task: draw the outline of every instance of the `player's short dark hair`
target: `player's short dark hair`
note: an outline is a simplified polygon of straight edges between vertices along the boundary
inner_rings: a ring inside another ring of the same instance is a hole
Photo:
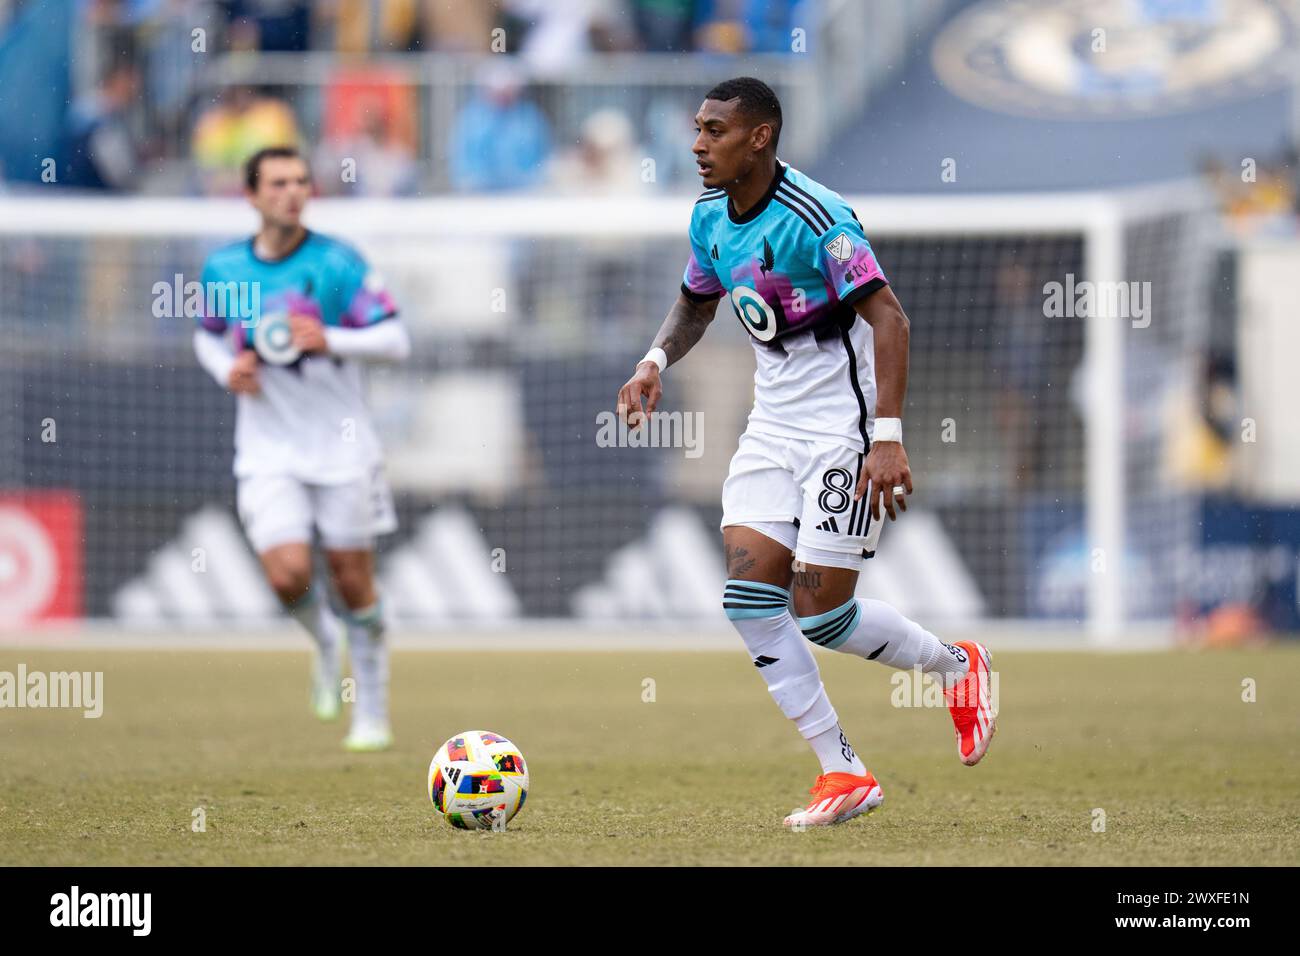
[[[244,169],[246,186],[249,192],[256,192],[260,176],[260,166],[263,160],[274,158],[297,159],[301,160],[307,165],[305,159],[296,147],[287,145],[265,147],[258,150],[246,161]]]
[[[719,83],[706,94],[706,99],[725,101],[740,99],[740,111],[757,123],[769,123],[772,128],[772,144],[774,149],[778,143],[782,124],[782,112],[779,100],[773,90],[761,80],[751,77],[738,77]]]

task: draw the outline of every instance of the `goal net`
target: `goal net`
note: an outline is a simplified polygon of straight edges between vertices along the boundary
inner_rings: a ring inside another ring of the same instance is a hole
[[[667,375],[662,418],[647,438],[628,435],[609,420],[617,391],[649,344],[681,281],[691,199],[433,199],[401,202],[318,199],[308,210],[308,226],[352,241],[385,277],[411,329],[415,352],[407,364],[370,373],[370,395],[402,526],[382,542],[379,565],[385,596],[396,619],[417,627],[547,619],[721,626],[720,486],[752,400],[752,353],[726,302],[702,343]],[[911,321],[911,377],[904,422],[917,492],[905,519],[887,527],[861,588],[926,621],[956,626],[1009,620],[1051,621],[1116,638],[1129,621],[1167,621],[1176,609],[1191,521],[1187,497],[1168,468],[1172,410],[1191,395],[1207,330],[1212,256],[1200,197],[1181,189],[1121,196],[855,197],[851,200]],[[193,321],[173,308],[213,247],[253,231],[253,213],[239,201],[0,197],[0,620],[25,621],[47,612],[145,625],[226,627],[269,620],[277,611],[233,515],[232,399],[199,369],[190,350]]]

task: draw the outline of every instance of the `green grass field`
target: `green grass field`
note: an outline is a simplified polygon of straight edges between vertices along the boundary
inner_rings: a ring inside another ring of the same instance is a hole
[[[1297,865],[1300,854],[1300,650],[1289,647],[1260,651],[1143,654],[997,653],[1002,713],[997,739],[980,767],[959,765],[946,710],[891,707],[890,670],[854,659],[819,654],[827,685],[853,743],[885,788],[882,810],[838,827],[787,833],[780,818],[803,800],[817,772],[815,761],[771,700],[743,652],[397,652],[393,661],[396,749],[379,755],[349,755],[339,748],[344,726],[315,723],[306,708],[307,652],[109,651],[0,651],[0,670],[103,670],[104,717],[91,721],[72,711],[0,709],[0,864],[712,864],[1086,864]],[[455,831],[434,813],[425,794],[425,770],[436,747],[454,732],[475,727],[513,737],[531,763],[529,803],[506,833]],[[205,807],[207,832],[191,831],[192,812]],[[1242,679],[1257,681],[1257,701],[1242,701]],[[1106,812],[1106,832],[1093,832],[1094,808]],[[642,701],[644,678],[655,680],[655,702]]]

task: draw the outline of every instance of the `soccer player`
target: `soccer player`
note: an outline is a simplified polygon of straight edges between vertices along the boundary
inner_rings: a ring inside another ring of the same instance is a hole
[[[321,720],[335,720],[341,712],[341,672],[344,643],[350,650],[357,696],[345,747],[357,751],[383,750],[392,744],[387,702],[388,662],[383,616],[374,578],[375,537],[397,528],[392,499],[383,473],[381,449],[366,408],[362,363],[403,361],[410,353],[409,335],[379,277],[350,245],[304,228],[300,220],[312,186],[307,162],[291,147],[261,149],[246,162],[246,197],[262,218],[257,235],[214,251],[205,264],[202,275],[206,306],[193,342],[199,361],[218,383],[237,395],[234,468],[239,516],[268,580],[288,612],[312,635],[316,648],[310,706]],[[342,622],[330,611],[327,586],[313,585],[312,532],[318,533],[331,583],[345,610]],[[235,316],[229,307],[212,308],[235,297],[214,294],[238,289],[241,282],[258,314]]]
[[[883,512],[895,521],[913,487],[900,424],[908,372],[909,324],[853,212],[841,197],[776,158],[782,122],[780,102],[768,86],[754,78],[736,78],[709,91],[695,118],[698,133],[693,149],[705,190],[695,203],[690,228],[691,252],[680,293],[647,354],[618,395],[618,410],[633,427],[654,411],[662,393],[661,374],[700,340],[724,295],[750,337],[757,360],[753,408],[724,484],[722,528],[728,576],[722,604],[779,707],[813,748],[822,766],[808,807],[785,818],[785,825],[826,825],[849,819],[882,804],[882,788],[853,749],[828,698],[809,643],[902,669],[920,668],[943,682],[963,764],[974,765],[984,756],[995,726],[988,695],[990,655],[973,641],[947,644],[885,603],[854,598],[859,570],[877,548]]]

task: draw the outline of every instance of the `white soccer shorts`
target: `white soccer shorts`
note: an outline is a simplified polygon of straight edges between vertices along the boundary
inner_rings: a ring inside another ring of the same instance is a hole
[[[321,545],[328,550],[367,550],[373,548],[376,536],[396,530],[397,522],[391,492],[381,467],[376,467],[370,474],[346,483],[332,484],[305,483],[289,475],[256,475],[240,479],[237,484],[237,509],[246,534],[255,551],[260,554],[276,546],[296,542],[311,543],[313,527],[319,532]]]
[[[741,437],[722,491],[723,525],[765,525],[761,530],[793,551],[797,560],[810,565],[860,569],[864,558],[874,555],[883,525],[869,515],[869,494],[858,501],[852,500],[864,456],[849,448],[831,443],[787,438],[747,431]]]

